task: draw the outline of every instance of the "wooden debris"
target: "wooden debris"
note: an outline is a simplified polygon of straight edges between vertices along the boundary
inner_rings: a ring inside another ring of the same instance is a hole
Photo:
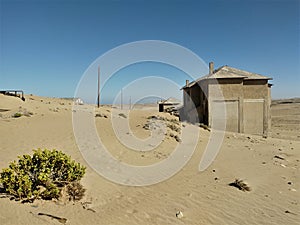
[[[46,216],[47,216],[53,219],[55,219],[59,221],[59,222],[64,224],[68,221],[66,220],[68,219],[60,217],[45,213],[38,213],[39,216],[43,216],[41,215]]]
[[[286,210],[285,213],[294,215],[298,215],[295,213],[291,212],[288,210]]]
[[[275,155],[274,158],[282,160],[286,160],[284,158],[278,155]]]
[[[211,130],[207,125],[200,123],[199,127],[200,126],[202,128],[206,130],[211,131]]]

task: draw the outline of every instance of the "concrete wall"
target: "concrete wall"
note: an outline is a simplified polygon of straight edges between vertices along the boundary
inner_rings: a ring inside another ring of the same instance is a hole
[[[267,80],[245,80],[243,83],[243,95],[245,99],[261,99],[266,97],[267,95],[268,97],[268,85]]]
[[[243,96],[243,79],[237,79],[231,78],[229,79],[210,80],[209,83],[208,94],[209,98],[226,99],[237,99],[241,96]]]
[[[244,102],[244,129],[245,133],[262,135],[267,137],[270,124],[270,103],[271,101],[270,90],[268,87],[268,80],[244,80],[243,84],[244,93],[244,97],[245,101]]]
[[[239,132],[239,100],[214,100],[210,102],[211,106],[210,107],[211,111],[210,112],[210,119],[211,117],[210,125],[213,129],[220,130],[224,130],[234,132]]]
[[[241,132],[240,125],[240,121],[242,118],[241,114],[240,101],[244,102],[243,101],[243,78],[234,79],[236,78],[230,78],[228,79],[210,80],[208,88],[208,125],[214,127],[213,121],[217,118],[218,122],[218,127],[220,128],[224,126],[219,124],[222,117],[226,123],[225,130],[235,132]],[[216,102],[218,102],[218,108],[216,108]],[[224,105],[222,109],[220,104]],[[220,115],[221,112],[224,115]]]
[[[264,131],[264,108],[265,100],[263,99],[244,99],[244,132],[250,134],[252,134],[263,135]]]

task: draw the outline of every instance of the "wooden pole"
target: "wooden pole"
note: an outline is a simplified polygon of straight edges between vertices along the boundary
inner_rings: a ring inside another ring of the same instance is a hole
[[[98,86],[97,101],[97,105],[99,109],[100,106],[100,66],[98,66]]]
[[[121,90],[121,111],[123,108],[123,87]]]

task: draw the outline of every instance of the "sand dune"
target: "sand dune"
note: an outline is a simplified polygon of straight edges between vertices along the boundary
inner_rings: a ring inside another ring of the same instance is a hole
[[[110,225],[171,224],[203,225],[212,224],[299,224],[300,218],[300,181],[299,177],[300,163],[300,145],[299,126],[300,122],[299,103],[276,104],[272,106],[272,125],[271,136],[266,139],[259,136],[242,134],[226,133],[220,151],[215,160],[206,171],[199,172],[198,167],[211,133],[201,128],[196,128],[199,132],[199,137],[195,152],[185,167],[169,179],[153,185],[141,187],[124,186],[114,183],[99,175],[87,164],[79,150],[74,136],[72,122],[72,100],[27,96],[25,102],[15,97],[0,95],[0,130],[1,142],[0,149],[1,155],[0,168],[7,167],[9,162],[16,159],[19,154],[31,154],[31,150],[37,148],[59,149],[70,155],[76,160],[87,166],[87,172],[83,179],[82,183],[87,190],[84,198],[78,202],[71,203],[38,200],[31,204],[12,201],[4,197],[0,197],[0,224],[61,224],[57,219],[37,214],[45,213],[68,219],[66,224],[101,224]],[[111,123],[113,115],[111,114],[112,108],[104,106],[94,112],[100,116],[95,117],[96,128],[103,143],[115,158],[125,163],[141,166],[160,162],[168,158],[176,146],[182,144],[173,137],[181,135],[183,127],[178,130],[170,124],[164,132],[164,141],[153,150],[148,152],[132,151],[121,143],[114,133]],[[176,118],[166,114],[158,113],[156,109],[150,107],[146,110],[136,107],[124,120],[128,119],[132,134],[145,140],[151,136],[151,121],[149,117],[154,116],[165,119],[168,123],[176,123]],[[228,185],[236,179],[243,179],[250,187],[252,191],[244,192]],[[183,218],[175,217],[178,211],[182,212]],[[15,113],[21,113],[22,117],[14,118]]]

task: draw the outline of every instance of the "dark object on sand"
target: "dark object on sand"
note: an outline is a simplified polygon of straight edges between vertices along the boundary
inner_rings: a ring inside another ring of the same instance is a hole
[[[283,157],[276,155],[275,154],[274,158],[282,160],[285,160]]]
[[[67,220],[66,218],[63,218],[49,214],[45,213],[38,213],[39,216],[41,216],[41,215],[50,217],[50,218],[58,220],[59,222],[64,224],[68,221]]]
[[[123,113],[122,113],[117,114],[121,117],[126,118],[128,117]]]
[[[235,179],[236,180],[228,185],[231,186],[238,188],[239,190],[246,191],[251,191],[251,189],[243,180]]]
[[[209,131],[210,133],[211,130],[208,126],[202,123],[201,122],[199,126],[204,129]]]

